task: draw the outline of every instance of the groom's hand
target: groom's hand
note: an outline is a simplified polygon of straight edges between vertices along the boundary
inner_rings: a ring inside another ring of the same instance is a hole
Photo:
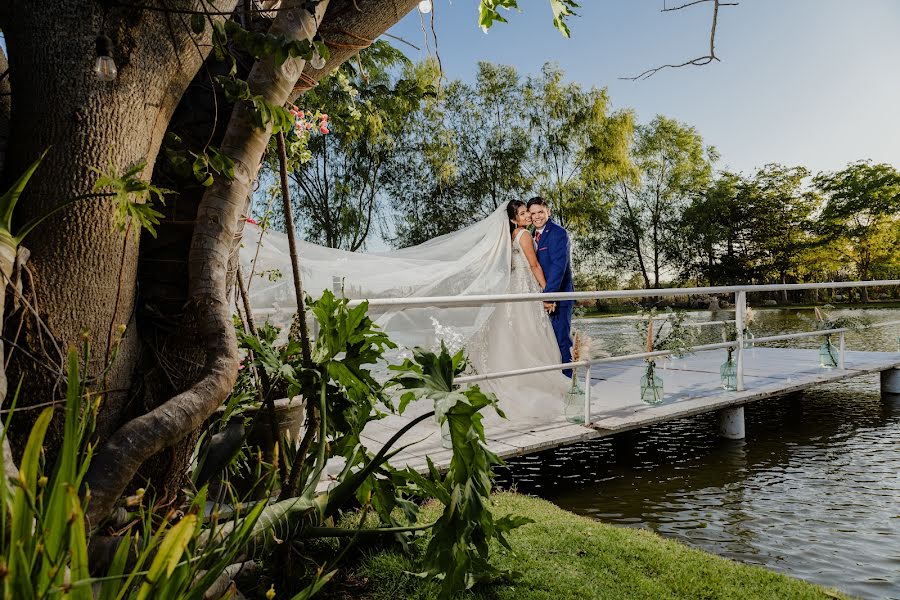
[[[545,311],[549,314],[550,313],[551,313],[556,310],[556,303],[554,302],[545,302],[543,303]]]

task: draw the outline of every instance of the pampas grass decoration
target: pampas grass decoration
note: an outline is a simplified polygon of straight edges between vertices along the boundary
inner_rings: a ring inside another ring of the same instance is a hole
[[[574,331],[572,350],[572,361],[577,362],[583,360],[587,360],[591,358],[591,346],[592,342],[591,338],[578,329]]]
[[[746,308],[744,318],[744,323],[745,327],[749,326],[753,322],[755,318],[755,314],[753,308],[748,305]]]

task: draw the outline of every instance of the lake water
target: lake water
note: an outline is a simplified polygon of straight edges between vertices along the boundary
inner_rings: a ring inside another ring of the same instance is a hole
[[[745,407],[747,439],[733,442],[717,437],[715,414],[700,416],[509,461],[509,467],[498,472],[500,485],[548,499],[566,509],[612,524],[650,529],[662,535],[741,562],[763,566],[865,598],[900,598],[900,399],[881,398],[877,375],[817,387],[799,396],[756,402]],[[595,319],[575,323],[614,354],[642,351],[632,323]],[[756,310],[755,334],[766,335],[812,329],[802,317],[811,317],[811,311],[783,310]],[[848,350],[897,351],[900,327],[894,326],[846,336]],[[875,321],[900,320],[900,310],[834,311],[828,314],[865,316]],[[690,314],[691,321],[729,319],[728,312]],[[794,340],[786,346],[817,348],[821,338]],[[719,341],[721,329],[704,330],[701,342]]]

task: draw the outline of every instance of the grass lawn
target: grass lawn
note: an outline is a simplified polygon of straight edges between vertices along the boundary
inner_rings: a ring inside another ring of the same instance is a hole
[[[495,495],[495,513],[500,514],[513,513],[530,517],[535,523],[524,526],[510,534],[512,553],[502,549],[495,551],[491,560],[500,567],[520,571],[523,577],[512,583],[500,583],[479,588],[462,597],[487,600],[678,599],[766,599],[847,598],[842,594],[760,568],[744,565],[697,550],[646,531],[607,525],[565,511],[546,501],[505,492]],[[348,576],[354,583],[352,596],[338,593],[330,597],[351,597],[373,600],[421,600],[437,598],[437,586],[405,573],[416,569],[410,559],[392,549],[365,553]],[[437,515],[436,507],[430,506],[426,517]]]

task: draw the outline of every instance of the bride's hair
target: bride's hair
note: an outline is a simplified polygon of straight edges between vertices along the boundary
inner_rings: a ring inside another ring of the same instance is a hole
[[[510,232],[514,231],[517,226],[516,222],[517,218],[517,212],[519,207],[527,206],[526,203],[520,200],[511,200],[507,205],[506,209],[509,222],[510,220]]]

